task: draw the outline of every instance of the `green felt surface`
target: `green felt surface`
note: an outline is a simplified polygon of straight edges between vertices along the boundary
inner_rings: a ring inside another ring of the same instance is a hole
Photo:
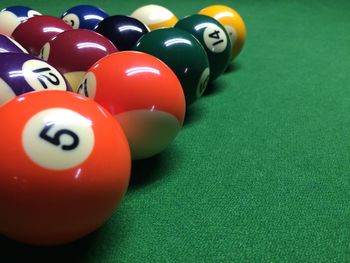
[[[327,0],[259,1],[220,1],[240,11],[246,23],[248,36],[244,51],[224,75],[217,80],[203,98],[189,108],[185,126],[171,146],[161,155],[151,160],[135,163],[133,167],[133,178],[126,197],[117,212],[101,229],[84,239],[62,247],[38,248],[22,245],[0,237],[0,262],[72,261],[77,262],[350,262],[350,39],[350,2],[346,0],[331,1]],[[2,0],[1,7],[17,4],[29,5],[47,14],[59,15],[67,8],[79,3],[88,3],[100,6],[110,13],[128,13],[150,1],[61,1],[35,0],[28,1]],[[206,6],[218,2],[213,0],[192,1],[179,0],[153,2],[166,6],[180,17],[193,13]]]

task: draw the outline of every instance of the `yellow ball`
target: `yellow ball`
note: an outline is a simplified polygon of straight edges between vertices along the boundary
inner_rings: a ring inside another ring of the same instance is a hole
[[[246,36],[246,30],[244,22],[242,18],[238,12],[227,6],[221,5],[212,5],[203,9],[198,12],[200,14],[209,16],[214,18],[222,24],[226,29],[230,37],[232,45],[232,50],[231,61],[239,54],[243,47],[245,42]]]
[[[139,8],[134,11],[130,16],[137,19],[146,25],[152,31],[156,29],[163,28],[167,28],[172,27],[177,23],[178,19],[171,11],[164,7],[157,5],[152,4],[150,5],[146,5]]]

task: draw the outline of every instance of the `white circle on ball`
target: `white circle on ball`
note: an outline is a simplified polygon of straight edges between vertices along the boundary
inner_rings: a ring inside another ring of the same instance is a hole
[[[39,12],[35,10],[29,10],[27,14],[28,18],[30,18],[35,16],[39,16],[43,15]]]
[[[66,170],[77,166],[83,163],[90,155],[94,146],[95,138],[91,120],[72,110],[64,108],[52,108],[41,111],[28,120],[24,127],[22,134],[22,143],[27,156],[36,164],[44,168],[52,170]]]
[[[43,60],[48,61],[50,53],[50,43],[46,43],[41,49],[40,51],[39,58]]]
[[[234,45],[237,39],[237,34],[236,30],[232,27],[228,25],[225,25],[225,28],[229,36],[230,40],[232,44],[232,46]]]
[[[73,27],[73,29],[78,29],[80,26],[80,21],[79,17],[76,14],[70,13],[66,15],[62,18],[64,22],[65,22],[69,25]]]
[[[208,83],[210,75],[210,71],[208,67],[207,68],[206,67],[202,73],[197,86],[197,93],[196,91],[197,98],[201,97],[205,90],[206,90]]]
[[[62,75],[53,67],[44,61],[36,59],[32,59],[25,62],[22,67],[23,76],[32,89],[36,91],[47,90],[67,90],[67,86],[65,81]]]
[[[221,29],[221,28],[214,24],[209,23],[208,25],[203,32],[203,39],[207,48],[212,52],[215,53],[220,53],[224,51],[226,49],[228,42],[225,31]]]
[[[94,73],[92,72],[88,72],[82,80],[78,88],[77,93],[79,94],[90,98],[93,99],[95,98],[96,90],[96,78]]]

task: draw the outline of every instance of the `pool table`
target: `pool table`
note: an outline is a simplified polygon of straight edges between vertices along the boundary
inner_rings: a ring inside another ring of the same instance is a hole
[[[350,262],[350,14],[350,0],[308,0],[279,1],[267,0],[221,1],[207,0],[147,1],[143,0],[127,1],[76,0],[64,1],[38,0],[1,0],[0,6],[27,5],[45,14],[59,16],[71,6],[86,3],[99,6],[111,14],[129,14],[142,5],[153,3],[162,5],[173,11],[179,18],[195,13],[206,6],[218,3],[231,6],[240,13],[246,23],[247,37],[242,53],[231,64],[225,73],[211,84],[202,98],[188,108],[184,126],[174,141],[164,152],[153,158],[133,163],[130,185],[120,206],[104,226],[83,239],[62,246],[50,247],[37,247],[21,244],[0,236],[0,262],[244,262]]]

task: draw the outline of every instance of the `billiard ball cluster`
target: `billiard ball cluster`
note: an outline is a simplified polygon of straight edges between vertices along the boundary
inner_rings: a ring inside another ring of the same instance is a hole
[[[89,5],[80,5],[68,9],[60,18],[44,15],[28,7],[16,6],[6,8],[0,11],[0,117],[3,127],[0,131],[0,167],[0,234],[25,243],[40,245],[53,245],[66,243],[80,238],[97,229],[110,217],[122,199],[128,187],[132,160],[149,158],[163,151],[177,135],[183,125],[186,108],[202,96],[209,82],[218,78],[242,49],[245,39],[245,27],[242,19],[237,12],[226,6],[212,6],[202,9],[199,13],[179,20],[169,9],[155,5],[148,5],[137,9],[130,15],[109,15],[102,9]]]

